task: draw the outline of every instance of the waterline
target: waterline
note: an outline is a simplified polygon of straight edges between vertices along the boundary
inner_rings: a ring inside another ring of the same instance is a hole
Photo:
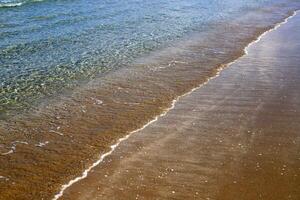
[[[243,49],[244,53],[243,55],[229,63],[221,65],[218,69],[215,75],[209,78],[203,83],[199,85],[199,86],[192,89],[188,92],[184,94],[179,96],[175,99],[172,102],[170,107],[166,109],[159,115],[144,125],[142,127],[131,132],[124,137],[120,138],[117,143],[114,144],[110,146],[110,151],[106,152],[106,153],[101,155],[99,159],[83,172],[81,176],[77,177],[66,184],[62,186],[60,192],[54,196],[53,200],[56,200],[63,196],[65,190],[71,186],[75,183],[87,177],[88,173],[94,168],[100,164],[105,158],[114,152],[114,151],[121,143],[122,142],[126,140],[133,134],[144,129],[151,124],[156,121],[161,117],[165,116],[168,112],[174,108],[177,101],[181,98],[190,94],[196,90],[207,84],[209,81],[214,79],[218,77],[224,69],[235,63],[238,60],[244,56],[248,54],[248,49],[254,44],[258,42],[268,33],[277,29],[281,26],[286,23],[293,17],[297,15],[298,11],[294,11],[292,15],[286,18],[284,21],[277,24],[271,29],[266,31],[263,33],[255,40],[250,43]]]

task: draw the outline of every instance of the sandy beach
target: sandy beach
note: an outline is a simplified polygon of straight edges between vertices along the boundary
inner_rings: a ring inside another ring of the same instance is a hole
[[[106,157],[102,163],[90,171],[86,178],[74,184],[65,191],[61,199],[83,200],[88,199],[225,199],[232,200],[236,199],[251,200],[255,199],[278,200],[290,199],[295,200],[300,199],[300,159],[299,155],[300,147],[300,67],[300,15],[298,14],[277,29],[267,33],[258,41],[247,48],[247,53],[221,72],[219,76],[211,80],[206,84],[178,100],[172,110],[144,129],[135,133],[128,139],[120,144],[112,154]]]

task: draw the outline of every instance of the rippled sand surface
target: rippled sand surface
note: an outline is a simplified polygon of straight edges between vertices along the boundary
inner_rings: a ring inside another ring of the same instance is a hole
[[[251,200],[255,199],[278,200],[300,200],[300,137],[299,133],[300,127],[300,56],[300,15],[298,14],[279,28],[263,36],[259,42],[253,44],[247,49],[248,54],[239,59],[229,67],[222,71],[219,77],[211,80],[205,85],[179,100],[171,111],[141,131],[137,132],[124,142],[83,180],[78,182],[68,189],[62,199],[205,199]]]

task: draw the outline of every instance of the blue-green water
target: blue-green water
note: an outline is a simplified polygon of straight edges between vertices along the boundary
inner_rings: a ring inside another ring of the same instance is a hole
[[[155,0],[148,1],[140,0],[49,0],[42,1],[33,0],[0,0],[0,116],[10,111],[28,108],[34,102],[46,96],[56,94],[64,88],[70,88],[82,81],[86,81],[100,75],[104,72],[130,64],[135,58],[170,44],[191,32],[198,31],[204,31],[210,23],[228,19],[241,14],[245,10],[256,8],[263,4],[278,1],[256,0],[171,0],[167,1]]]

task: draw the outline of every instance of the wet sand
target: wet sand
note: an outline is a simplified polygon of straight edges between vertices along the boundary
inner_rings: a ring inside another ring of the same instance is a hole
[[[135,133],[127,140],[121,143],[112,154],[105,158],[103,163],[94,168],[86,178],[76,183],[66,190],[64,195],[61,199],[180,199],[246,199],[265,199],[269,200],[300,199],[300,94],[300,15],[298,14],[276,30],[268,33],[247,49],[248,54],[240,58],[230,66],[222,71],[220,75],[190,94],[179,99],[174,108],[165,115],[144,129]]]

